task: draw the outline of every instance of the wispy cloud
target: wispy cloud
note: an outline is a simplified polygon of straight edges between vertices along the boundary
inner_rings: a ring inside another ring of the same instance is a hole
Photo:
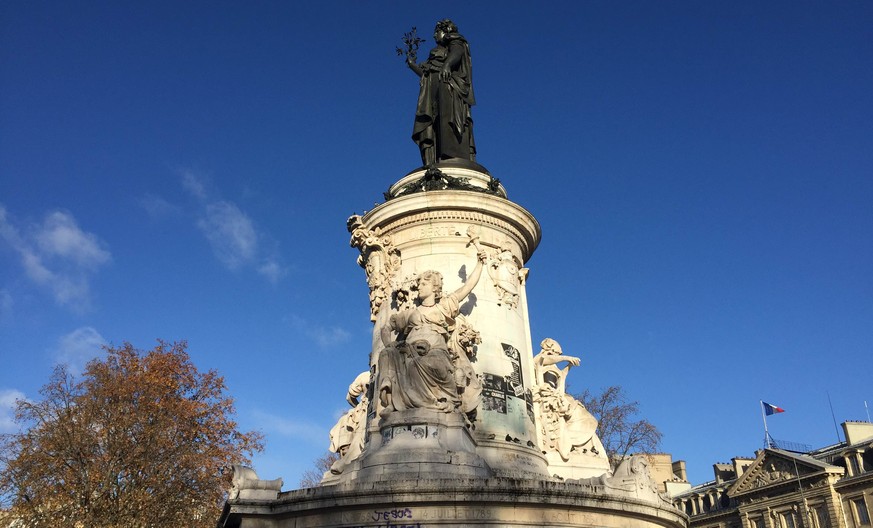
[[[74,218],[68,213],[58,211],[48,214],[42,226],[36,233],[35,238],[40,249],[47,255],[56,256],[70,260],[87,269],[93,269],[108,262],[111,258],[110,253],[101,247],[101,243],[95,235],[83,231],[78,227]]]
[[[324,428],[308,422],[283,417],[261,410],[256,409],[252,412],[252,416],[258,428],[267,432],[299,440],[303,440],[318,445],[325,444],[328,437],[328,431]]]
[[[148,215],[153,219],[162,219],[166,217],[175,215],[181,212],[181,208],[177,205],[171,203],[162,197],[152,194],[147,194],[141,198],[139,202]]]
[[[79,311],[86,309],[90,302],[90,278],[98,269],[111,261],[111,255],[106,246],[95,234],[80,230],[74,217],[69,212],[55,211],[48,213],[42,223],[23,227],[15,225],[8,216],[5,207],[0,203],[0,237],[17,252],[26,275],[33,282],[51,291],[58,304]]]
[[[234,271],[246,268],[252,269],[263,276],[271,282],[275,283],[286,273],[277,256],[263,249],[266,236],[258,230],[253,220],[236,203],[226,200],[220,199],[212,195],[205,180],[192,171],[182,171],[182,186],[201,204],[196,225],[206,238],[216,257],[229,269]]]
[[[205,215],[198,220],[197,225],[207,238],[217,258],[231,270],[235,270],[253,261],[258,249],[258,237],[250,218],[234,204],[226,201],[220,201],[207,204],[205,208]]]
[[[80,375],[88,361],[103,354],[102,347],[108,343],[97,330],[91,327],[81,327],[61,337],[58,341],[55,357],[58,364],[66,364],[70,373],[74,375]]]
[[[269,258],[261,264],[257,269],[257,271],[271,282],[275,284],[287,272],[278,262],[278,261],[272,258]]]
[[[7,290],[3,289],[4,290],[0,290],[0,323],[4,322],[10,318],[12,314],[14,303],[13,297]]]
[[[16,404],[16,400],[21,400],[25,399],[25,395],[20,391],[13,389],[0,389],[0,433],[8,433],[15,432],[17,428],[14,418],[14,413]]]
[[[327,326],[315,324],[299,316],[293,314],[288,317],[288,320],[292,326],[312,340],[321,348],[333,348],[343,344],[349,341],[351,334],[340,326],[332,325]]]
[[[182,184],[184,188],[196,198],[200,200],[207,200],[206,188],[203,179],[192,171],[188,170],[184,170],[182,173]]]

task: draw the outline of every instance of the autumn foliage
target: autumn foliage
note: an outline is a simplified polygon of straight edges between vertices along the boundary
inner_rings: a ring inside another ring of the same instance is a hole
[[[17,401],[16,420],[23,428],[22,432],[4,436],[0,442],[0,501],[29,527],[72,526],[133,528],[159,526],[213,527],[232,477],[226,468],[233,463],[247,462],[250,454],[262,448],[260,433],[238,431],[232,398],[226,395],[224,380],[215,371],[199,372],[189,359],[185,342],[169,344],[162,342],[146,354],[127,344],[107,348],[105,358],[91,361],[80,378],[74,378],[60,366],[40,392],[41,401]]]

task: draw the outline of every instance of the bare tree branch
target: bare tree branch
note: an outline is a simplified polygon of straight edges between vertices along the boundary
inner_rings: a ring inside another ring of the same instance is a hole
[[[325,454],[314,460],[314,467],[305,471],[302,476],[299,484],[301,488],[306,488],[319,486],[323,476],[340,457],[339,453],[331,452],[326,452]]]
[[[639,402],[629,401],[621,386],[609,386],[594,394],[588,389],[575,397],[599,420],[598,435],[604,445],[613,467],[628,455],[637,453],[650,454],[657,452],[662,434],[654,425],[644,418],[638,418],[639,410]]]

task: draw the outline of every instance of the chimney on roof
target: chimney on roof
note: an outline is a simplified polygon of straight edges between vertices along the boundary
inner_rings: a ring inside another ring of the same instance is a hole
[[[684,482],[687,482],[687,478],[686,463],[684,460],[679,460],[672,463],[672,473],[679,479]]]
[[[847,444],[847,445],[851,445],[873,437],[873,423],[858,421],[844,421],[842,425]]]

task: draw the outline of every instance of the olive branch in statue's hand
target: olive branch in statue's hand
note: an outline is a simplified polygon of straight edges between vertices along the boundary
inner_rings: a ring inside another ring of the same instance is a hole
[[[417,61],[417,52],[420,46],[425,40],[418,37],[416,27],[412,27],[411,31],[404,33],[402,40],[406,48],[405,50],[399,47],[396,47],[396,52],[399,57],[405,55],[407,63],[415,64]]]

